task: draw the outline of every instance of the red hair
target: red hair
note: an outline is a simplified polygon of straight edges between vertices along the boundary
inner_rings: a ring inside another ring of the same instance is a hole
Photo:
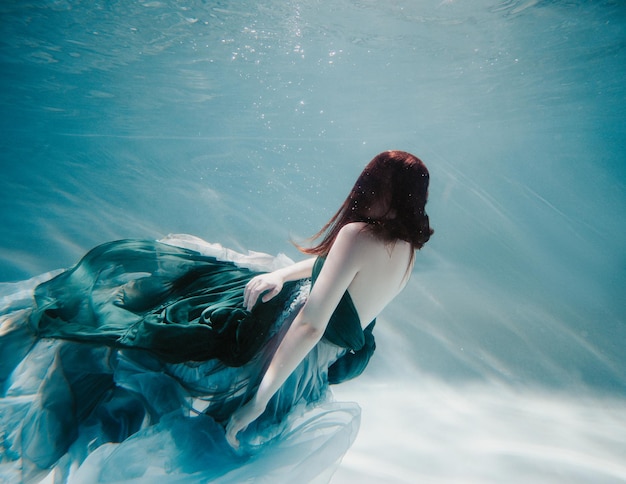
[[[386,151],[374,157],[362,171],[350,193],[338,211],[320,231],[310,239],[314,240],[324,236],[319,244],[310,248],[298,247],[304,253],[324,256],[328,254],[341,228],[350,222],[366,222],[374,234],[385,241],[392,242],[400,239],[409,242],[414,250],[419,250],[429,239],[434,232],[429,225],[429,218],[425,211],[428,194],[429,173],[423,162],[412,154],[401,151]],[[376,217],[370,216],[370,211],[376,207],[383,207],[383,213],[378,213]]]

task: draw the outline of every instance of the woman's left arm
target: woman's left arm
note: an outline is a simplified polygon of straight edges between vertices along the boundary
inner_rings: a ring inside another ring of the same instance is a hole
[[[226,428],[226,437],[231,446],[238,448],[237,434],[262,414],[271,398],[321,338],[333,312],[358,271],[363,258],[359,249],[360,226],[351,224],[341,229],[326,259],[325,263],[305,304],[296,317],[276,351],[254,397],[245,405],[233,414]]]

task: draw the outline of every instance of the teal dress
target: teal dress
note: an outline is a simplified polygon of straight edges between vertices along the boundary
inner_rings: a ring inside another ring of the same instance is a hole
[[[0,481],[36,482],[52,470],[58,482],[181,482],[241,482],[262,474],[282,483],[316,478],[331,469],[355,438],[360,414],[357,405],[334,402],[328,387],[362,373],[375,347],[372,334],[373,322],[364,330],[347,291],[336,309],[322,339],[271,399],[263,415],[241,434],[242,450],[235,453],[225,441],[223,427],[232,413],[254,395],[263,374],[281,340],[305,300],[325,260],[321,258],[315,262],[312,279],[288,283],[277,297],[248,311],[243,308],[243,290],[247,282],[264,268],[253,270],[235,262],[220,260],[208,250],[194,250],[152,241],[123,240],[104,244],[90,251],[76,266],[34,287],[32,301],[5,293],[0,341],[0,382],[3,387],[0,402],[1,444]]]

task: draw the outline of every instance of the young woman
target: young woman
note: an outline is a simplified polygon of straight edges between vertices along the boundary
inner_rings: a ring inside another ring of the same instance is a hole
[[[125,240],[104,244],[90,251],[76,266],[34,286],[32,301],[24,297],[24,284],[5,295],[0,314],[0,482],[37,482],[53,469],[55,482],[212,482],[244,482],[262,474],[273,482],[308,482],[338,461],[355,438],[360,413],[357,406],[331,401],[328,386],[361,374],[375,348],[372,332],[375,318],[407,283],[415,253],[432,235],[425,209],[430,175],[421,160],[406,152],[390,151],[379,154],[366,166],[342,207],[318,235],[322,242],[302,252],[317,256],[292,265],[256,254],[245,256],[190,237],[167,238],[160,242]]]
[[[423,246],[433,233],[425,209],[428,194],[429,174],[424,164],[416,156],[400,151],[388,151],[378,155],[365,167],[344,204],[318,235],[322,235],[328,229],[327,235],[319,245],[304,251],[323,257],[325,261],[306,302],[294,320],[274,355],[257,391],[252,400],[233,414],[227,427],[227,439],[232,446],[238,447],[237,433],[262,414],[271,398],[304,358],[324,335],[332,315],[345,295],[349,295],[355,307],[357,320],[362,323],[373,321],[386,305],[400,292],[407,282],[415,251]],[[285,281],[311,277],[314,261],[310,259],[273,273],[257,276],[246,285],[245,304],[251,310],[260,296],[265,303],[280,292]]]

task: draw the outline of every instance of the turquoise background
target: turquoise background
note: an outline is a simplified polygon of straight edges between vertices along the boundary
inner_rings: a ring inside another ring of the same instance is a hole
[[[411,283],[380,320],[378,352],[366,378],[381,384],[391,374],[409,374],[412,382],[431,379],[445,385],[475,384],[567,393],[574,401],[581,394],[623,399],[626,392],[626,163],[626,8],[621,1],[424,0],[246,1],[42,1],[2,1],[0,17],[0,281],[11,282],[74,263],[91,247],[107,240],[134,237],[155,239],[170,233],[188,233],[241,250],[250,249],[299,257],[289,239],[301,241],[318,230],[344,199],[363,165],[383,149],[403,149],[422,157],[432,176],[428,209],[436,234],[418,256]]]

